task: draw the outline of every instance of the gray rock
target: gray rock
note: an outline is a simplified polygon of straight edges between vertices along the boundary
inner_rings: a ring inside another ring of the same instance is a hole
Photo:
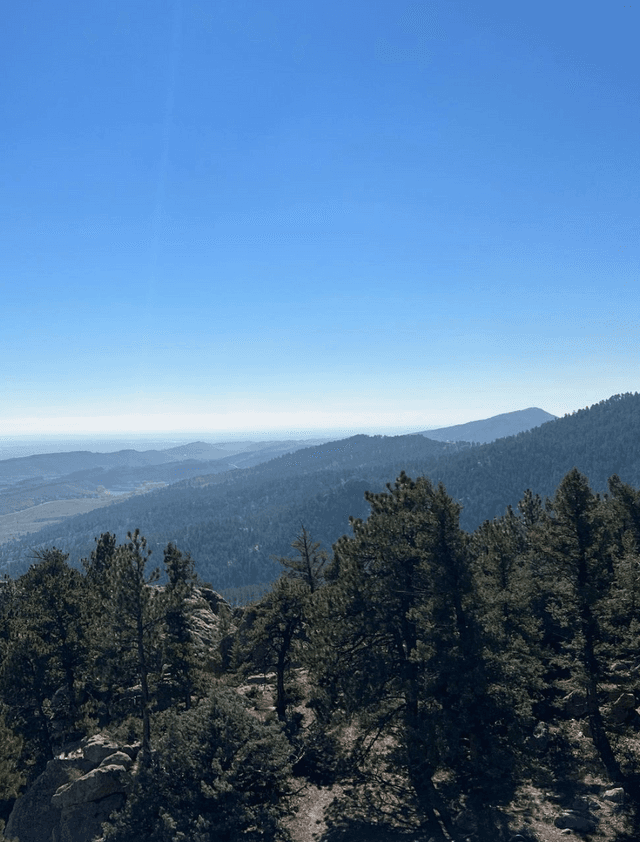
[[[106,797],[96,802],[91,802],[62,809],[58,826],[54,828],[51,842],[85,842],[96,839],[102,835],[102,823],[108,820],[112,813],[122,808],[125,802],[125,795],[117,793]]]
[[[597,826],[597,822],[593,817],[572,811],[564,811],[561,815],[556,818],[554,822],[555,827],[562,829],[567,829],[581,833],[590,833],[594,832]]]
[[[99,767],[110,766],[123,766],[128,771],[133,764],[133,760],[131,756],[123,751],[118,751],[104,758],[99,765]]]
[[[120,750],[120,746],[103,735],[99,734],[86,739],[81,742],[82,752],[85,759],[93,765],[97,765],[101,763],[103,759]]]
[[[124,766],[118,765],[107,765],[96,768],[74,781],[60,787],[51,798],[51,805],[61,809],[100,800],[115,793],[125,793],[130,783],[130,779]]]
[[[613,723],[620,724],[624,722],[635,708],[636,702],[634,694],[630,693],[622,693],[611,705],[609,709],[609,718]]]
[[[57,758],[48,762],[46,768],[16,801],[4,831],[6,839],[18,838],[22,842],[51,842],[53,829],[59,823],[59,813],[51,803],[52,795],[60,788],[83,774],[86,768],[82,758],[62,759]]]
[[[603,800],[611,802],[617,804],[622,804],[624,801],[625,793],[623,787],[615,787],[617,788],[612,788],[606,791],[603,796]]]
[[[44,771],[16,801],[5,829],[5,839],[17,839],[21,842],[92,842],[102,834],[101,824],[106,821],[114,811],[123,808],[131,778],[127,772],[139,750],[139,745],[120,746],[102,734],[71,744],[56,758],[48,763]]]
[[[215,615],[227,620],[231,620],[233,616],[233,610],[227,601],[217,592],[207,585],[200,585],[194,589],[194,596],[203,599],[208,603],[211,610]]]
[[[141,748],[141,743],[137,742],[137,743],[120,746],[120,751],[128,754],[131,759],[135,760]]]

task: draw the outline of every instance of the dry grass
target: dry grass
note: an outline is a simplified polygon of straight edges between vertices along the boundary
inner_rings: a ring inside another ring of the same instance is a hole
[[[107,506],[123,498],[106,497],[93,497],[51,501],[0,516],[0,544],[21,536],[35,532],[47,526],[58,523],[63,520],[74,515],[85,513],[97,508]]]

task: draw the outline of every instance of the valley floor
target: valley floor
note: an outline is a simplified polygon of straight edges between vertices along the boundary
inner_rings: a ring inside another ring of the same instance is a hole
[[[37,531],[45,527],[59,522],[71,516],[88,512],[95,509],[109,505],[120,498],[105,495],[101,497],[92,497],[50,501],[0,516],[0,544],[5,543],[11,540]]]

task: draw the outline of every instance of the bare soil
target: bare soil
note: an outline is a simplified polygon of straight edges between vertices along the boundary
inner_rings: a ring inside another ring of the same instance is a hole
[[[594,771],[579,782],[566,782],[547,790],[530,783],[521,787],[510,804],[494,808],[506,842],[520,835],[528,842],[563,842],[573,839],[589,842],[613,842],[632,839],[626,834],[626,813],[623,807],[603,798],[604,792],[614,786],[598,773],[596,764]],[[295,806],[287,825],[294,842],[419,842],[430,842],[423,834],[412,832],[408,824],[394,821],[393,810],[393,780],[387,788],[381,775],[378,780],[384,789],[373,795],[373,812],[354,808],[358,800],[347,781],[328,787],[320,787],[296,778],[293,783],[298,788],[294,801]],[[275,716],[273,674],[249,676],[238,689],[250,702],[256,716],[264,719]],[[585,834],[555,827],[554,821],[565,810],[579,809],[588,803],[588,812],[597,819],[597,828],[592,834]],[[593,749],[578,720],[569,720],[561,726],[573,747],[588,767]],[[471,835],[462,829],[452,837],[444,836],[452,842],[464,842],[468,837],[483,842],[495,842]],[[309,712],[302,703],[295,708],[307,719]],[[306,675],[299,670],[299,684],[306,690]],[[341,811],[342,805],[349,805],[348,813],[353,817],[347,820]]]

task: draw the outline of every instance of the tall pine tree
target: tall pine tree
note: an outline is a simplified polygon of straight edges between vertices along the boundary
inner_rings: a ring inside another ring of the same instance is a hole
[[[363,759],[378,741],[391,738],[393,748],[387,756],[390,771],[402,771],[411,784],[417,809],[429,831],[440,835],[443,827],[452,834],[452,801],[437,781],[440,774],[454,775],[460,788],[470,794],[485,791],[492,771],[509,769],[509,748],[499,732],[506,714],[498,693],[492,694],[482,650],[482,636],[475,617],[476,598],[470,561],[468,537],[459,529],[460,506],[449,497],[442,486],[434,487],[426,477],[413,481],[403,473],[387,493],[365,495],[372,509],[368,521],[352,520],[353,537],[343,537],[334,545],[335,557],[327,575],[331,583],[318,594],[312,632],[314,671],[320,694],[314,703],[319,712],[341,709],[356,717],[360,736],[355,748]]]

